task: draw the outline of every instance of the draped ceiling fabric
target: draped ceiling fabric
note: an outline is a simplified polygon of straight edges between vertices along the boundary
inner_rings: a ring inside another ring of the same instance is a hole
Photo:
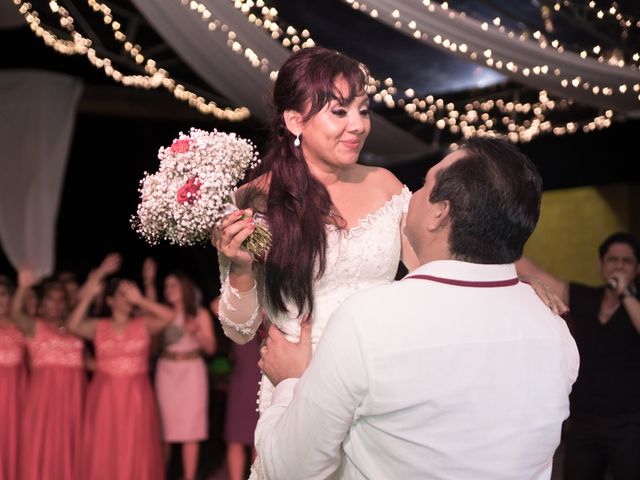
[[[0,142],[2,149],[0,161],[0,244],[14,268],[28,265],[39,275],[48,275],[54,270],[55,239],[55,229],[65,169],[75,122],[77,105],[82,89],[81,82],[76,78],[56,73],[24,70],[1,70],[0,75]]]
[[[378,12],[376,19],[393,27],[396,21],[401,21],[403,25],[402,32],[413,37],[414,30],[408,29],[408,22],[416,21],[415,29],[427,34],[431,40],[438,35],[458,45],[465,43],[473,51],[478,53],[477,63],[487,67],[483,53],[486,49],[490,49],[494,60],[500,60],[505,64],[510,61],[517,63],[521,72],[523,67],[548,66],[548,75],[531,73],[528,77],[520,73],[512,72],[505,68],[496,70],[527,86],[541,90],[545,90],[565,98],[571,98],[578,102],[598,108],[606,108],[635,117],[640,116],[640,103],[637,92],[632,88],[634,84],[640,83],[640,72],[627,67],[620,67],[601,63],[591,57],[583,59],[576,53],[567,51],[561,53],[550,47],[543,49],[538,45],[537,41],[510,39],[507,34],[490,27],[485,31],[480,28],[482,22],[460,14],[452,9],[444,10],[434,2],[432,12],[420,0],[367,0],[368,12],[376,8]],[[585,90],[581,84],[577,89],[571,85],[571,80],[577,77],[593,86],[613,88],[613,94],[609,96],[594,93],[591,88]],[[470,60],[469,53],[454,52],[429,40],[428,45]],[[569,85],[564,89],[559,82],[563,78],[569,79]],[[562,73],[560,77],[555,77],[552,72],[558,67]],[[628,87],[625,93],[620,92],[618,87],[623,84]],[[396,16],[391,14],[397,10]]]
[[[267,99],[273,84],[267,75],[251,65],[242,53],[236,53],[227,46],[227,34],[219,29],[211,32],[198,13],[192,11],[178,0],[132,0],[132,2],[164,39],[198,75],[213,88],[236,104],[246,106],[259,119],[268,120]],[[363,156],[368,163],[391,163],[414,159],[433,152],[433,147],[375,114],[372,117],[372,133],[367,141]],[[269,33],[249,22],[243,13],[234,8],[232,1],[201,0],[217,19],[228,25],[236,34],[243,48],[251,48],[259,57],[268,59],[272,70],[277,70],[291,53],[270,37]]]

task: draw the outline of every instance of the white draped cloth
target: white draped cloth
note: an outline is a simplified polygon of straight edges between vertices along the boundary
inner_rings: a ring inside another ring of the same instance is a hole
[[[31,70],[3,70],[0,74],[0,143],[2,152],[0,158],[0,243],[5,254],[15,268],[28,265],[39,275],[50,274],[54,268],[56,222],[65,171],[76,115],[76,109],[82,90],[80,79],[57,73]]]

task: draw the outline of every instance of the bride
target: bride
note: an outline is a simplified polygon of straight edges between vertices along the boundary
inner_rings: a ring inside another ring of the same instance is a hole
[[[298,341],[301,320],[311,318],[313,345],[317,343],[333,310],[347,297],[358,290],[394,280],[401,256],[408,269],[417,266],[417,259],[400,231],[411,194],[392,173],[384,169],[356,164],[359,154],[370,131],[369,102],[366,92],[368,73],[364,66],[349,57],[327,49],[315,47],[301,50],[289,57],[280,70],[273,92],[273,104],[276,114],[266,155],[254,178],[237,191],[237,203],[248,208],[228,215],[213,231],[212,242],[219,251],[222,287],[219,317],[226,335],[239,344],[246,343],[253,337],[261,322],[261,307],[265,310],[269,319],[293,341]],[[258,262],[240,245],[255,229],[254,210],[268,216],[273,244],[265,261]],[[259,411],[263,411],[270,403],[273,385],[263,376],[259,397]],[[263,478],[259,465],[254,464],[251,478]]]

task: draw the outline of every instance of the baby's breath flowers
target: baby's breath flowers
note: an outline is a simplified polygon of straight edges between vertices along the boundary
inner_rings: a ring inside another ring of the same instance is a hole
[[[152,174],[145,172],[139,188],[141,199],[136,213],[131,220],[133,228],[150,244],[158,244],[162,239],[181,246],[201,244],[209,241],[213,224],[220,220],[229,210],[229,204],[240,180],[260,162],[254,144],[234,134],[191,128],[188,136],[181,132],[169,147],[160,147],[158,155],[160,165],[158,171]],[[263,258],[271,244],[271,236],[265,224],[256,222],[256,229],[243,245],[258,258]]]

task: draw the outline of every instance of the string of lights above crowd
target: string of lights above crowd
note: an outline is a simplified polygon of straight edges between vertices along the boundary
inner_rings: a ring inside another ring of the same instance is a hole
[[[374,101],[382,103],[388,108],[402,107],[412,118],[421,122],[433,124],[438,129],[448,128],[453,135],[471,136],[475,133],[496,132],[500,127],[512,141],[529,141],[540,133],[551,132],[557,136],[582,130],[586,132],[610,126],[614,111],[608,108],[603,114],[586,120],[568,121],[554,125],[545,115],[554,110],[568,110],[573,102],[565,99],[558,101],[551,100],[546,90],[538,91],[538,102],[521,102],[498,98],[484,101],[477,100],[458,107],[452,102],[429,95],[422,98],[416,98],[416,88],[406,88],[401,94],[394,85],[394,80],[389,77],[382,81],[373,79],[370,88]],[[294,50],[316,44],[306,28],[299,34],[297,29],[291,25],[281,26],[285,22],[278,18],[277,10],[268,6],[264,0],[236,0],[233,5],[247,16],[248,21],[268,31],[274,40],[279,40],[284,47]],[[213,15],[205,5],[194,0],[181,0],[182,4],[200,13],[202,19],[213,23]],[[437,37],[434,41],[442,43],[453,51],[458,49],[457,45]],[[531,70],[536,74],[545,73],[547,68],[534,66]],[[477,53],[470,52],[471,60],[477,59]],[[468,50],[465,44],[459,47],[464,53]],[[354,6],[362,10],[361,3]],[[500,60],[497,65],[502,68]]]
[[[568,8],[571,12],[585,10],[589,11],[594,19],[601,22],[605,21],[609,17],[615,20],[621,29],[620,38],[625,41],[629,35],[629,31],[632,29],[640,30],[640,19],[635,16],[623,14],[620,10],[616,2],[612,2],[608,7],[598,7],[596,1],[589,1],[587,5],[577,3],[567,0],[560,2],[555,2],[552,9],[557,12]],[[553,31],[552,23],[548,21],[549,16],[547,12],[545,19],[545,27],[549,32]],[[637,63],[640,58],[639,52],[633,52],[633,61]],[[595,47],[591,49],[597,55],[600,53],[599,48]]]
[[[219,108],[215,101],[208,100],[191,91],[171,77],[167,70],[157,67],[157,62],[151,58],[146,59],[142,53],[142,47],[129,41],[121,29],[121,24],[115,20],[109,7],[105,4],[92,0],[88,0],[88,4],[94,12],[102,15],[104,24],[110,27],[114,38],[123,45],[124,50],[129,54],[135,63],[139,65],[144,62],[144,70],[147,75],[125,75],[119,69],[115,68],[113,60],[105,56],[101,57],[92,46],[92,41],[78,32],[75,27],[75,20],[67,10],[55,1],[49,1],[49,7],[52,12],[59,15],[59,24],[71,35],[71,40],[61,39],[49,30],[41,26],[40,14],[33,8],[32,4],[19,0],[13,0],[15,4],[36,36],[42,38],[45,44],[59,53],[66,55],[84,55],[94,67],[103,71],[105,75],[124,86],[148,89],[164,88],[173,94],[176,99],[187,102],[191,106],[198,109],[201,113],[213,115],[217,118],[232,121],[242,121],[249,117],[249,110],[244,107],[234,108]]]
[[[459,43],[447,37],[446,33],[426,33],[418,28],[421,23],[432,32],[434,31],[425,21],[430,15],[419,18],[411,16],[417,9],[402,11],[395,7],[395,3],[382,1],[374,2],[380,7],[385,7],[383,11],[369,6],[365,3],[352,0],[343,0],[357,10],[370,13],[374,18],[385,20],[399,30],[404,30],[413,37],[434,46],[467,56],[471,60],[477,63],[485,63],[488,67],[500,70],[505,69],[509,72],[527,77],[531,75],[540,75],[556,77],[563,88],[590,89],[596,95],[610,96],[617,90],[624,94],[629,86],[625,83],[606,85],[594,85],[577,75],[568,77],[560,66],[551,66],[547,64],[528,64],[515,54],[520,53],[516,40],[521,43],[529,42],[529,36],[506,30],[498,16],[491,23],[475,21],[464,13],[451,10],[446,2],[439,4],[426,0],[422,2],[428,12],[438,19],[447,19],[464,22],[464,26],[475,30],[471,35],[492,30],[499,35],[506,45],[510,45],[511,52],[504,50],[499,58],[491,48],[484,48],[481,53],[477,50],[471,48],[465,43]],[[550,46],[539,31],[535,31],[532,35],[541,51],[545,50]],[[627,77],[637,80],[633,85],[634,92],[640,92],[640,76],[637,71],[637,66],[633,64],[633,69]],[[559,54],[574,55],[574,52],[567,51],[556,41],[552,41],[552,46]],[[578,56],[583,60],[585,70],[593,66],[584,51]],[[625,60],[621,59],[607,65],[625,68]],[[604,63],[605,59],[602,55],[596,60],[600,63]],[[512,52],[511,58],[506,56]],[[594,50],[600,50],[599,46]]]
[[[577,52],[569,51],[567,46],[538,30],[517,32],[505,28],[501,17],[494,17],[492,21],[476,21],[463,12],[449,8],[449,4],[422,0],[423,11],[411,16],[417,10],[400,11],[398,2],[343,0],[356,10],[392,26],[415,39],[523,80],[532,77],[555,79],[558,89],[539,88],[531,99],[519,89],[515,95],[498,97],[488,90],[471,100],[446,100],[444,96],[420,95],[417,85],[398,88],[391,76],[381,80],[372,78],[369,87],[373,100],[391,109],[400,108],[415,120],[462,137],[489,132],[506,135],[513,142],[527,142],[542,133],[561,135],[582,131],[587,132],[611,126],[616,108],[601,108],[597,115],[587,116],[584,108],[577,112],[575,107],[582,104],[571,99],[587,91],[595,96],[608,97],[633,92],[636,96],[640,91],[640,82],[596,83],[579,75],[567,75],[562,68],[544,63],[528,63],[519,57],[507,58],[504,51],[496,52],[490,48],[479,50],[431,29],[424,22],[424,13],[444,15],[450,20],[463,20],[476,28],[475,34],[489,33],[503,35],[506,42],[535,43],[541,52],[552,48],[556,54],[569,54],[585,61],[585,67],[593,68],[589,62],[613,68],[625,75],[631,71],[637,80],[639,54],[635,51],[627,60],[622,56],[606,56],[600,44]],[[128,40],[106,4],[91,0],[86,0],[94,12],[102,14],[105,25],[110,25],[114,37],[138,65],[144,64],[145,75],[125,75],[114,67],[110,58],[99,58],[91,47],[91,41],[76,31],[73,18],[55,1],[50,2],[50,8],[60,16],[60,23],[71,35],[72,40],[63,40],[41,27],[38,14],[28,2],[14,0],[33,31],[59,53],[86,55],[92,64],[123,85],[150,88],[165,87],[179,99],[205,113],[229,120],[243,120],[249,116],[248,108],[223,109],[188,90],[171,78],[166,70],[157,67],[155,61],[144,57],[140,46]],[[266,31],[270,39],[293,51],[316,44],[308,29],[298,29],[279,18],[278,11],[263,0],[236,0],[231,3],[254,25]],[[209,31],[226,34],[226,46],[274,81],[279,64],[266,55],[261,55],[229,25],[216,16],[206,4],[193,0],[180,0],[181,4],[205,22]],[[614,3],[607,9],[598,9],[594,1],[588,5],[598,20],[609,16],[620,23],[623,33],[640,26],[640,22],[635,17],[622,13]],[[554,32],[549,11],[577,8],[567,0],[540,9],[547,34]],[[556,99],[550,98],[560,90],[566,91]],[[531,101],[519,101],[521,97]]]

